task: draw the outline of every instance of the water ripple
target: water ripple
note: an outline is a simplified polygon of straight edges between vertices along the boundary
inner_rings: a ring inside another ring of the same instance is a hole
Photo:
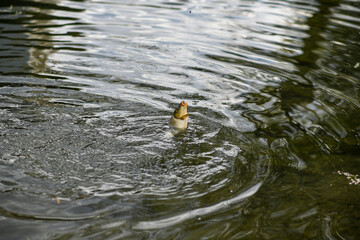
[[[0,225],[9,230],[1,236],[7,239],[18,239],[19,235],[39,239],[49,238],[144,239],[234,239],[262,238],[291,239],[300,235],[306,238],[353,238],[357,235],[357,190],[337,171],[358,174],[360,137],[359,62],[359,4],[355,1],[208,1],[185,2],[181,1],[68,1],[29,1],[5,1],[0,8]],[[168,123],[173,111],[182,99],[189,103],[189,128],[185,131],[173,136]]]
[[[160,229],[158,228],[170,227],[174,225],[179,224],[192,219],[200,219],[208,215],[231,207],[231,205],[236,204],[254,195],[258,190],[261,186],[261,183],[257,183],[257,184],[251,187],[240,194],[231,199],[218,203],[212,206],[197,209],[193,210],[177,215],[168,218],[155,221],[141,222],[137,223],[134,227],[134,229],[141,230]]]

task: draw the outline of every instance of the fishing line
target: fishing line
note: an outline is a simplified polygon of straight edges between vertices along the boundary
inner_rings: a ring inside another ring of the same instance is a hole
[[[187,62],[189,62],[189,35],[190,19],[190,15],[192,11],[190,7],[188,10],[188,17],[187,32],[187,38],[186,36],[187,40],[186,39],[187,43],[186,45],[187,52]]]

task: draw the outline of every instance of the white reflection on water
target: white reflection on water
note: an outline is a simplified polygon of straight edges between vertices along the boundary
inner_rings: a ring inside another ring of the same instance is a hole
[[[160,228],[169,227],[183,222],[191,219],[200,218],[200,219],[206,215],[220,211],[229,208],[232,204],[236,204],[245,199],[254,195],[258,191],[262,184],[262,182],[259,182],[245,191],[233,198],[228,200],[223,201],[211,206],[202,208],[195,209],[181,214],[170,217],[165,219],[154,221],[146,221],[140,222],[134,226],[134,229],[141,230],[159,229]]]

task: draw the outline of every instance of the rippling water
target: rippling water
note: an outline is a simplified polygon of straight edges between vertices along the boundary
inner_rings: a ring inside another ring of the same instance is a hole
[[[0,239],[358,239],[360,215],[359,172],[360,160],[360,3],[354,0],[258,1],[113,1],[20,0],[0,2]],[[190,122],[186,131],[170,137],[168,123],[174,107],[182,100],[189,102]]]

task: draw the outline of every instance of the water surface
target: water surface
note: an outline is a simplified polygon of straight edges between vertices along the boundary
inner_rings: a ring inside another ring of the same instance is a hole
[[[359,237],[360,205],[359,183],[360,151],[360,4],[356,1],[274,1],[110,1],[25,0],[21,1],[1,1],[0,7],[0,239],[355,239]],[[175,136],[170,136],[168,123],[173,110],[182,99],[188,102],[190,115],[189,129]]]

